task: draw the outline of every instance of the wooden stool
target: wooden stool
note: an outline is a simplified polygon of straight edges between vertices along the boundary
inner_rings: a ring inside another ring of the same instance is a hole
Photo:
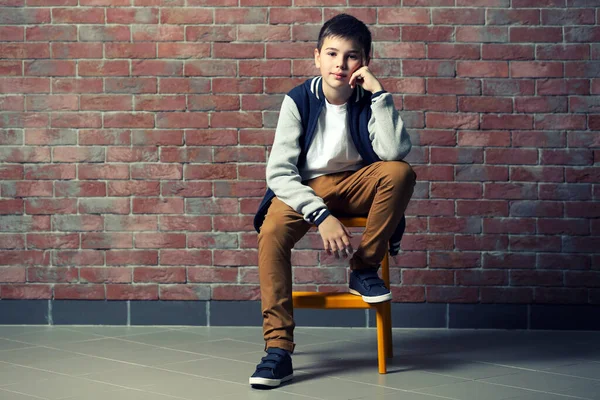
[[[292,292],[293,306],[297,308],[324,309],[365,309],[374,308],[376,312],[378,355],[378,365],[380,374],[387,374],[386,362],[386,358],[393,358],[393,352],[391,326],[391,301],[374,304],[370,304],[363,301],[362,297],[348,293],[299,292]],[[340,222],[347,227],[366,227],[366,217],[348,217],[346,218],[339,218]],[[385,283],[387,288],[391,290],[390,286],[389,267],[389,257],[387,251],[381,263],[382,278]]]

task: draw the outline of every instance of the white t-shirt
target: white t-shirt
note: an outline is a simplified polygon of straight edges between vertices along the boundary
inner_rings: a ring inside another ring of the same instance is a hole
[[[325,100],[326,105],[319,116],[314,136],[309,148],[305,165],[299,171],[303,181],[323,175],[346,171],[356,171],[362,167],[362,158],[358,152],[353,142],[348,128],[347,111],[347,104],[339,105],[334,105]]]

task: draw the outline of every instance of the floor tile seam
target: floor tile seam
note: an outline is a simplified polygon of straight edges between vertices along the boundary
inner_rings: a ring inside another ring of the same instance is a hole
[[[512,368],[526,371],[531,372],[535,372],[548,374],[562,376],[572,378],[577,378],[586,380],[595,381],[600,383],[600,379],[593,378],[580,376],[556,372],[551,371],[547,370],[532,369],[528,368],[513,366],[501,364],[492,363],[488,362],[476,361],[475,362],[508,368]],[[486,378],[480,378],[483,379],[488,379],[492,377],[488,377]]]
[[[33,398],[31,399],[48,400],[48,398],[42,397],[37,396],[21,392],[10,390],[5,389],[0,387],[0,391],[4,391],[21,395],[27,396]]]
[[[111,386],[122,389],[126,389],[140,391],[144,391],[144,390],[132,387],[125,386],[104,381],[97,380],[84,376],[75,376],[64,373],[42,369],[31,366],[18,365],[23,367],[39,371],[48,372],[65,377],[87,381],[101,384]],[[217,381],[239,385],[244,385],[237,382],[228,381],[214,378],[190,374],[183,372],[167,370],[153,366],[136,365],[140,367],[153,369],[171,373]],[[160,395],[165,395],[161,393],[145,390],[145,392]],[[69,399],[69,397],[65,397],[55,400],[64,400]],[[177,397],[173,397],[182,400],[191,400],[185,398]],[[39,381],[46,381],[51,379],[42,379]],[[44,397],[39,399],[47,400]],[[166,397],[172,397],[174,396],[168,395]],[[105,391],[108,393],[112,391]]]
[[[516,386],[509,385],[490,382],[483,381],[479,380],[471,380],[468,382],[474,382],[496,386],[506,387],[516,389],[524,390],[530,392],[546,394],[555,395],[559,395],[565,397],[576,399],[587,400],[594,400],[588,398],[568,395],[556,393],[527,388]],[[420,388],[414,389],[418,392],[416,393],[430,395],[432,394],[423,391],[434,387],[449,386],[462,383],[464,382],[453,382],[455,383],[450,383],[439,385],[427,387]]]
[[[33,345],[26,343],[20,343],[23,344],[28,344],[28,346],[26,347],[17,348],[7,349],[0,349],[0,353],[11,351],[16,351],[29,349],[33,349],[41,346],[37,345]]]
[[[102,336],[102,339],[114,339],[135,336],[153,334],[158,333],[181,330],[186,328],[181,328],[179,329],[169,329],[161,330],[153,332],[144,332],[127,334],[123,335],[114,336],[104,335],[102,334],[90,333],[95,335]],[[72,325],[68,325],[70,326],[65,326],[64,329],[68,329],[72,332],[83,333],[85,333],[80,331],[68,328]],[[123,325],[116,325],[115,327],[123,327]],[[83,325],[85,326],[80,326],[83,327],[89,327],[89,325]],[[114,326],[105,326],[108,327],[112,327]],[[99,326],[102,327],[104,326]]]
[[[389,389],[392,391],[403,392],[407,393],[420,394],[425,394],[416,391],[413,389],[404,389],[392,387],[384,385],[373,384],[366,382],[358,382],[354,380],[344,378],[336,377],[331,377],[331,378],[347,382],[358,383],[362,385],[366,385],[381,388]],[[426,393],[426,395],[435,397],[443,399],[456,400],[462,400],[457,398],[444,396],[433,394]],[[430,387],[444,386],[442,385],[436,385]]]
[[[154,394],[163,396],[179,400],[191,400],[193,399],[183,397],[166,394],[162,393],[154,392],[147,390],[137,388],[127,387],[122,387],[118,390],[113,390],[105,392],[103,393],[109,394],[115,392],[129,390],[137,391],[145,393]],[[68,397],[62,397],[55,400],[79,400],[80,397],[74,396],[70,396]],[[101,383],[106,383],[104,382],[98,382]],[[122,389],[124,390],[119,390]]]
[[[183,353],[204,356],[207,358],[213,358],[226,360],[246,363],[254,364],[256,363],[246,361],[233,359],[225,357],[219,356],[203,353],[194,352],[192,351],[179,349],[170,347],[160,346],[154,346],[155,348],[164,350],[168,350]],[[263,351],[261,350],[255,350],[257,351],[244,352],[239,354],[248,354],[256,352],[258,353]],[[209,343],[208,341],[204,341],[201,343]],[[138,343],[137,341],[132,343]]]

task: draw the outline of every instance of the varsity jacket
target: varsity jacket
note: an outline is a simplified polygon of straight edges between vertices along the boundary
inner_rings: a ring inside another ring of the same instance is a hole
[[[322,199],[316,195],[309,186],[302,184],[299,169],[305,164],[308,151],[314,136],[319,116],[325,105],[325,98],[322,85],[322,77],[319,76],[308,80],[291,90],[285,97],[282,105],[276,130],[275,139],[267,166],[267,190],[254,219],[254,227],[259,232],[272,199],[277,195],[280,199],[302,215],[305,220],[318,226],[330,213]],[[391,95],[384,90],[373,94],[365,90],[357,84],[347,103],[348,125],[351,138],[365,165],[380,161],[402,160],[410,152],[411,146],[410,138],[396,109]],[[400,240],[405,228],[404,216],[390,240],[390,253],[395,256],[398,252]]]

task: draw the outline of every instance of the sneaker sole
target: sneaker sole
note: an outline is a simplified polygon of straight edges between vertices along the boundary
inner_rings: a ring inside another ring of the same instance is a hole
[[[367,303],[372,304],[379,303],[387,301],[392,300],[392,296],[391,292],[383,295],[375,296],[366,296],[361,294],[357,291],[353,289],[349,288],[350,293],[355,295],[362,296],[363,301]]]
[[[289,381],[293,379],[293,374],[291,374],[281,379],[272,379],[256,377],[250,377],[249,380],[250,385],[254,386],[263,387],[276,387],[280,385],[285,382]]]

